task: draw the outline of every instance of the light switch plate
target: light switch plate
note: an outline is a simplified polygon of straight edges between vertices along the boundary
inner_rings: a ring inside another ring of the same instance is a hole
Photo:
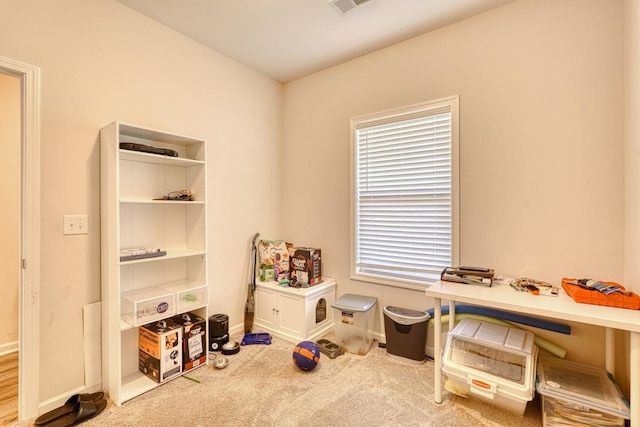
[[[64,215],[64,224],[63,233],[64,235],[83,234],[88,234],[88,215]]]

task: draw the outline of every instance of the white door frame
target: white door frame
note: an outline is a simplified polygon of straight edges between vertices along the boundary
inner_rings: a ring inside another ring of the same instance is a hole
[[[7,58],[0,57],[0,73],[16,76],[20,79],[21,85],[21,211],[20,249],[21,267],[19,297],[19,358],[18,417],[20,421],[35,417],[38,413],[39,405],[39,373],[40,369],[39,330],[40,297],[39,293],[40,257],[40,215],[39,211],[40,139],[40,68]]]

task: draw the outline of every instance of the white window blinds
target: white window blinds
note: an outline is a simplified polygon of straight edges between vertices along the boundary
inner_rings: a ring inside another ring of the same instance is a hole
[[[354,122],[353,206],[354,210],[352,237],[355,274],[389,279],[402,282],[425,284],[439,277],[441,271],[452,264],[453,225],[452,204],[453,187],[452,182],[453,160],[452,127],[454,110],[451,103],[439,104],[426,108],[424,103],[417,108]]]

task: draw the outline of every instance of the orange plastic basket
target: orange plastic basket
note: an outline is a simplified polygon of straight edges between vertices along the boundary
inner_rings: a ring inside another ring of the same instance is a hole
[[[595,290],[586,289],[578,285],[574,285],[569,282],[576,282],[576,279],[570,278],[562,278],[562,286],[567,294],[573,298],[576,302],[590,304],[607,306],[637,310],[640,309],[640,297],[635,292],[628,296],[618,293],[613,293],[605,295]],[[619,287],[620,289],[625,290],[623,286],[614,282],[602,282],[604,283]]]

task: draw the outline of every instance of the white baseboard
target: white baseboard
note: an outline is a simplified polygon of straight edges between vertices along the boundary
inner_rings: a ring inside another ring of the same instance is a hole
[[[102,334],[101,331],[101,302],[83,306],[83,317],[84,353],[85,375],[85,387],[89,388],[94,387],[100,387],[102,383],[101,368],[102,368],[101,341]]]
[[[0,345],[0,356],[8,354],[19,351],[19,341],[15,341],[13,342],[6,343]]]
[[[228,334],[231,336],[232,335],[239,333],[243,333],[244,331],[244,323],[240,323],[242,324],[235,325],[229,328]]]
[[[38,408],[39,410],[39,415],[47,412],[57,408],[61,406],[72,396],[76,394],[85,393],[93,393],[101,390],[98,384],[97,386],[90,387],[80,386],[58,395],[44,401],[39,402]]]

